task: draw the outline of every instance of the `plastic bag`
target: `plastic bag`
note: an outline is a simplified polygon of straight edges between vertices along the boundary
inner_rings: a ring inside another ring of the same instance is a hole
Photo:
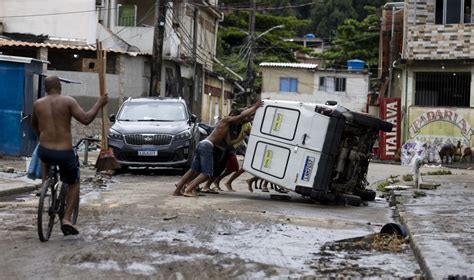
[[[27,177],[34,180],[37,179],[41,179],[42,175],[41,161],[38,155],[38,150],[39,144],[38,144],[33,152],[31,159],[30,164],[28,168],[28,172]]]
[[[404,166],[414,166],[416,162],[427,162],[428,160],[428,154],[427,143],[422,142],[414,140],[409,140],[409,141],[402,145],[401,154],[401,164]]]

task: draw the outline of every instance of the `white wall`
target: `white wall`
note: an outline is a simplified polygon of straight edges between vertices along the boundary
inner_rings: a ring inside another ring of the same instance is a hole
[[[106,88],[109,98],[119,99],[131,97],[138,97],[147,95],[148,91],[148,79],[144,75],[144,62],[145,58],[140,56],[134,57],[124,56],[118,58],[121,60],[119,69],[120,75],[116,74],[106,74]],[[45,75],[55,75],[67,79],[79,82],[82,84],[67,84],[63,83],[62,88],[65,95],[77,97],[95,97],[99,96],[99,82],[97,73],[85,72],[61,71],[54,71],[48,70]]]
[[[2,0],[0,3],[0,16],[4,26],[4,32],[30,33],[36,35],[46,35],[63,38],[84,40],[90,44],[95,43],[97,19],[94,0],[44,0],[40,1],[36,0]]]
[[[70,84],[62,83],[62,91],[65,95],[77,97],[81,96],[86,97],[99,97],[99,81],[97,73],[85,72],[61,71],[56,71],[48,70],[45,74],[49,76],[54,75],[73,81],[79,82],[82,84]],[[110,98],[119,98],[119,75],[107,74],[106,77],[106,90]]]
[[[146,53],[151,54],[153,49],[153,35],[154,27],[133,27],[113,26],[112,31],[129,44],[133,46],[138,47],[141,53]]]
[[[330,99],[338,102],[338,104],[354,111],[359,112],[365,112],[366,108],[368,91],[368,75],[345,72],[338,73],[324,72],[316,72],[315,77],[315,92],[314,97],[317,103],[323,103]],[[346,92],[330,92],[319,90],[319,77],[346,77]]]
[[[274,74],[270,75],[263,74],[263,83],[262,98],[266,98],[286,100],[316,103],[324,103],[329,100],[337,101],[339,105],[343,106],[351,110],[358,112],[365,112],[366,110],[368,87],[368,75],[360,73],[341,72],[319,71],[314,72],[313,91],[312,93],[304,91],[300,93],[281,93],[275,90],[275,89],[279,83],[279,76]],[[346,92],[329,92],[319,90],[319,76],[332,77],[346,77]],[[302,68],[300,77],[303,77],[308,71]],[[269,85],[274,85],[273,91],[266,91],[265,88],[271,88]],[[266,80],[267,76],[271,78],[271,80]]]

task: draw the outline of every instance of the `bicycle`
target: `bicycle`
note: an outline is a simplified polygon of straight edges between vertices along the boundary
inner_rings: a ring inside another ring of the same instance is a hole
[[[51,165],[47,178],[43,183],[41,189],[38,209],[37,224],[39,238],[41,242],[49,241],[55,221],[57,215],[60,223],[63,219],[66,207],[66,198],[68,191],[68,185],[59,181],[59,169],[57,165]],[[73,211],[72,219],[71,221],[74,226],[77,221],[79,209],[79,201],[77,201],[76,206]],[[101,140],[90,138],[82,138],[73,148],[77,155],[77,150],[81,143],[85,141],[97,142]]]

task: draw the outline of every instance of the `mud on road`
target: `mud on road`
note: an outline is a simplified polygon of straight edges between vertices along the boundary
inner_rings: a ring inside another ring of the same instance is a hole
[[[78,226],[81,232],[78,236],[63,237],[57,225],[50,240],[45,243],[39,242],[36,231],[37,198],[33,195],[16,200],[0,202],[0,271],[5,279],[39,278],[44,279],[130,278],[143,279],[249,279],[299,277],[313,278],[347,276],[374,278],[387,277],[417,277],[421,272],[408,246],[399,252],[332,247],[323,245],[342,239],[356,237],[378,232],[383,224],[393,221],[392,211],[383,199],[362,207],[319,205],[293,194],[288,202],[271,200],[268,194],[257,191],[248,193],[244,175],[235,184],[236,193],[223,192],[195,198],[173,197],[172,193],[178,174],[127,174],[114,177],[114,182],[109,182],[107,188],[83,188]]]

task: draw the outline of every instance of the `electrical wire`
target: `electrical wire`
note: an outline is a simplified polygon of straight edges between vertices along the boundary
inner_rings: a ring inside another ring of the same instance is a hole
[[[88,13],[101,11],[114,10],[119,9],[117,8],[111,8],[107,9],[103,8],[98,8],[100,9],[90,10],[77,11],[65,12],[52,13],[40,14],[32,14],[22,15],[4,16],[0,16],[0,19],[11,18],[33,17],[50,16],[62,15],[73,14]]]

